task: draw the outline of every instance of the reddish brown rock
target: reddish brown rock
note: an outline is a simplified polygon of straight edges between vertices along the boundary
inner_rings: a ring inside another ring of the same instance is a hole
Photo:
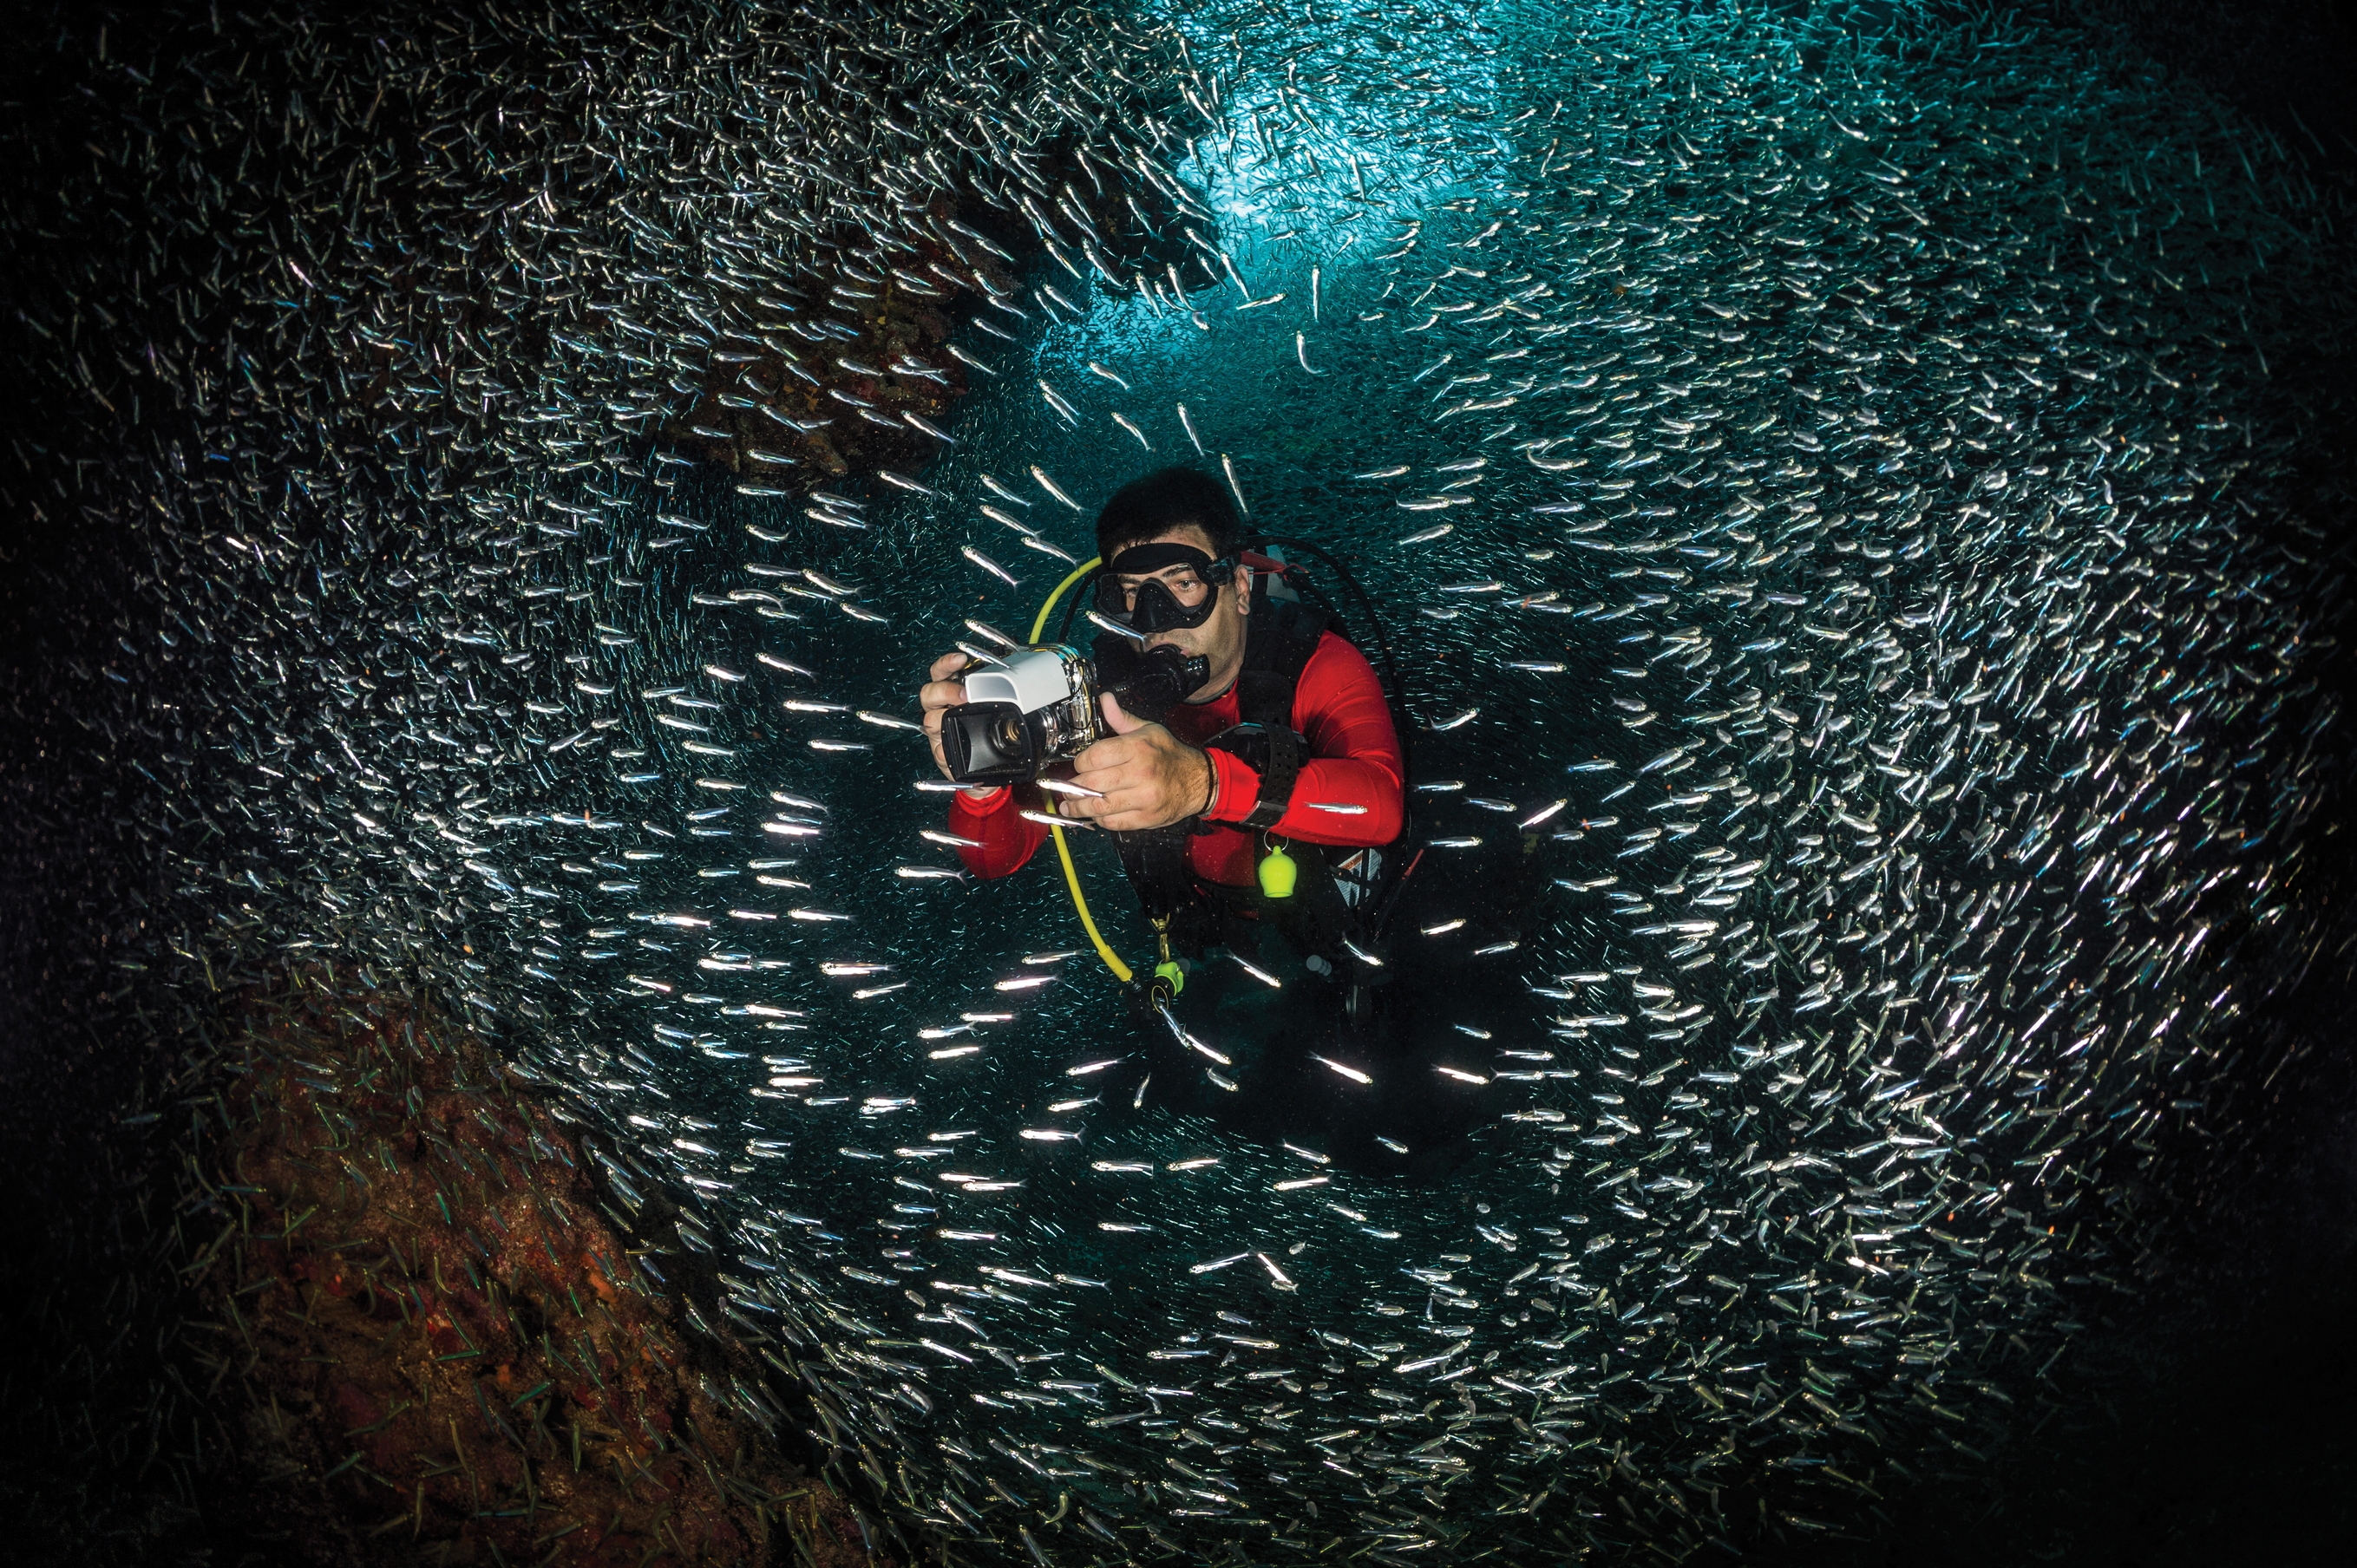
[[[202,1259],[199,1293],[218,1316],[213,1392],[240,1400],[258,1512],[273,1512],[307,1562],[588,1564],[801,1563],[839,1568],[870,1561],[850,1509],[750,1422],[713,1403],[701,1374],[726,1370],[734,1348],[684,1337],[679,1309],[634,1269],[628,1242],[601,1217],[579,1144],[544,1107],[500,1076],[477,1043],[393,993],[331,994],[310,983],[249,1006],[253,1033],[231,1056],[230,1122],[241,1132],[201,1185],[222,1229]]]

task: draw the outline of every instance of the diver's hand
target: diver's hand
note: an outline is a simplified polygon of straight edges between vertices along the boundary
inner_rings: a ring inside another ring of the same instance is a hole
[[[1182,742],[1162,725],[1142,721],[1125,713],[1109,692],[1102,697],[1103,713],[1114,735],[1086,748],[1075,759],[1074,781],[1103,798],[1067,797],[1057,802],[1061,814],[1089,816],[1104,828],[1118,832],[1135,832],[1168,826],[1208,810],[1212,792],[1213,767],[1207,754]]]
[[[954,678],[972,665],[972,660],[963,652],[952,652],[939,659],[930,667],[928,682],[919,691],[923,725],[934,758],[944,778],[952,777],[945,757],[942,736],[942,715],[947,709],[963,704],[967,701],[963,682]],[[968,788],[963,792],[971,799],[981,800],[995,793],[996,787]]]

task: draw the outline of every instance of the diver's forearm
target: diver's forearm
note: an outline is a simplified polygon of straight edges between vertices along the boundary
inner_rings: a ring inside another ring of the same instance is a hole
[[[1402,779],[1386,759],[1347,757],[1311,757],[1301,766],[1286,814],[1268,831],[1275,836],[1338,846],[1382,845],[1397,838],[1404,822],[1404,793]],[[1211,753],[1218,785],[1214,808],[1205,813],[1206,820],[1233,825],[1251,814],[1259,800],[1259,775],[1238,757],[1222,750]]]

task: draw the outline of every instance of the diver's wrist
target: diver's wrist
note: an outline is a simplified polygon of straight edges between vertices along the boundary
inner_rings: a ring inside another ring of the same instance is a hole
[[[1207,798],[1198,815],[1207,820],[1212,818],[1219,801],[1221,791],[1220,771],[1215,759],[1207,752],[1199,751],[1195,754],[1201,759],[1208,777],[1208,791]]]

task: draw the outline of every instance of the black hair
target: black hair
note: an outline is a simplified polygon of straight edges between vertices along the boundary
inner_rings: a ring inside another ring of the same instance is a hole
[[[1243,536],[1242,525],[1227,491],[1220,482],[1189,467],[1173,466],[1149,473],[1122,487],[1104,503],[1096,521],[1099,557],[1109,561],[1120,548],[1154,538],[1171,530],[1192,523],[1209,535],[1214,560],[1234,554]]]

